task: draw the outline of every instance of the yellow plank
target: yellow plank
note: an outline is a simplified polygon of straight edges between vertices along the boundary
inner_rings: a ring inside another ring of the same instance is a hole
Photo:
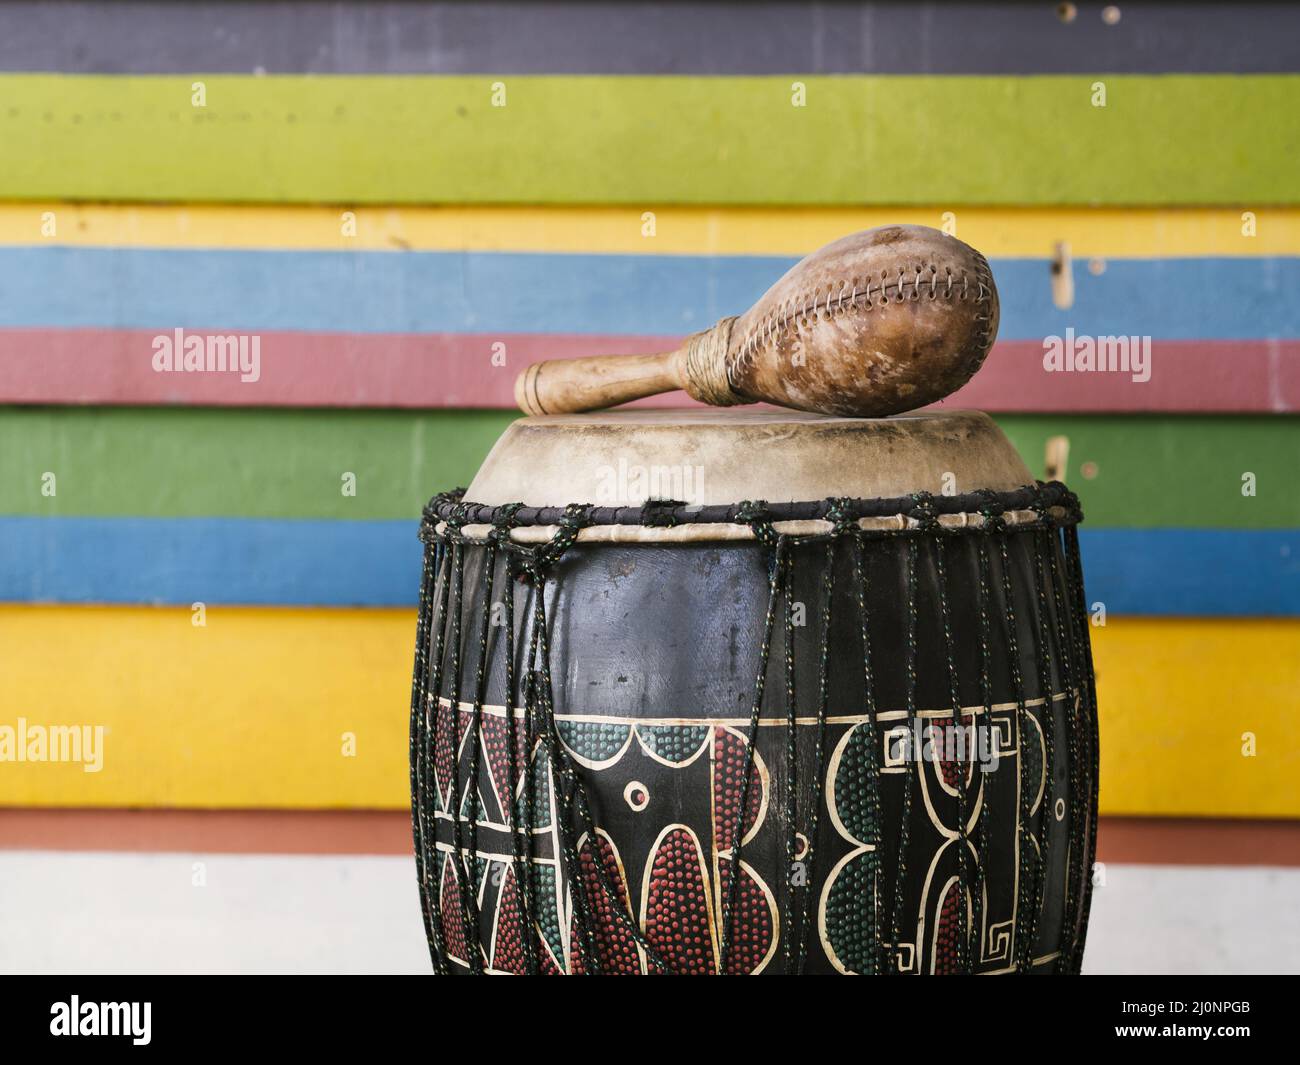
[[[1138,815],[1295,817],[1300,811],[1300,619],[1201,619],[1111,618],[1104,629],[1093,629],[1102,733],[1101,812]]]
[[[0,606],[0,725],[104,725],[104,768],[89,774],[78,764],[0,762],[0,806],[300,808],[400,808],[407,802],[406,736],[413,615],[405,610],[331,610],[212,608],[199,629],[185,608]],[[1300,620],[1113,619],[1094,633],[1102,719],[1102,812],[1111,814],[1300,817]],[[1242,755],[1246,733],[1254,737],[1255,756]],[[355,757],[345,754],[346,733],[356,735]]]
[[[846,233],[894,222],[955,226],[955,234],[993,257],[1049,257],[1058,241],[1069,243],[1072,256],[1090,258],[1161,258],[1203,256],[1291,256],[1300,254],[1300,209],[1259,209],[1253,218],[1254,236],[1245,236],[1240,209],[988,208],[907,207],[876,209],[834,208],[574,207],[357,207],[173,205],[140,206],[52,203],[0,203],[0,245],[69,245],[127,247],[201,247],[245,249],[589,252],[631,254],[801,255]]]
[[[0,725],[14,726],[20,714],[31,724],[105,725],[103,769],[91,774],[78,764],[0,762],[0,805],[293,808],[400,807],[407,801],[407,735],[414,611],[397,610],[208,609],[205,627],[194,627],[189,608],[29,607],[0,605]],[[355,757],[344,756],[345,732],[356,735]]]

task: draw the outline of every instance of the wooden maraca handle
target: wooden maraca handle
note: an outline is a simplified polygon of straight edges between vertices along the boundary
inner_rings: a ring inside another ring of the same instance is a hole
[[[713,327],[688,337],[681,347],[671,352],[643,355],[597,356],[546,361],[530,366],[515,379],[515,399],[519,408],[529,415],[574,413],[600,409],[679,389],[702,402],[723,406],[751,401],[731,390],[726,371],[726,358],[734,318],[725,318]]]
[[[585,412],[617,405],[683,387],[679,372],[679,352],[644,355],[596,356],[545,361],[531,365],[518,375],[515,385],[515,400],[520,409],[530,415]]]

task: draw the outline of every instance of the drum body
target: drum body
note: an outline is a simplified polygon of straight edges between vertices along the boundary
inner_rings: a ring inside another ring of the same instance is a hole
[[[1074,527],[1078,507],[1062,486],[1036,486],[990,420],[968,412],[870,422],[725,412],[684,424],[649,415],[524,420],[511,429],[465,496],[482,507],[443,497],[426,512],[426,561],[411,720],[413,814],[422,901],[435,969],[452,973],[1077,972],[1083,949],[1095,831],[1095,703]],[[680,505],[638,498],[638,470],[682,468]],[[571,486],[545,485],[559,453]],[[705,435],[699,463],[680,441]]]

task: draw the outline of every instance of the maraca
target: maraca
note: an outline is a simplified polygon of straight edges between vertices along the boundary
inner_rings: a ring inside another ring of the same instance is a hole
[[[846,236],[805,257],[776,282],[751,309],[692,336],[674,351],[650,355],[598,356],[536,363],[519,374],[514,393],[520,409],[533,415],[594,410],[677,389],[706,404],[731,405],[762,401],[796,409],[842,416],[879,417],[914,409],[941,399],[963,385],[980,368],[997,334],[999,299],[987,261],[979,252],[953,237],[925,226],[890,225]]]

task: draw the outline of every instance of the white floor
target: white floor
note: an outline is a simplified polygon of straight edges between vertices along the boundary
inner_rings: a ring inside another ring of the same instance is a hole
[[[0,973],[425,973],[429,969],[410,859],[403,858],[0,852]],[[1109,865],[1096,892],[1085,964],[1088,973],[1300,973],[1300,869]]]

